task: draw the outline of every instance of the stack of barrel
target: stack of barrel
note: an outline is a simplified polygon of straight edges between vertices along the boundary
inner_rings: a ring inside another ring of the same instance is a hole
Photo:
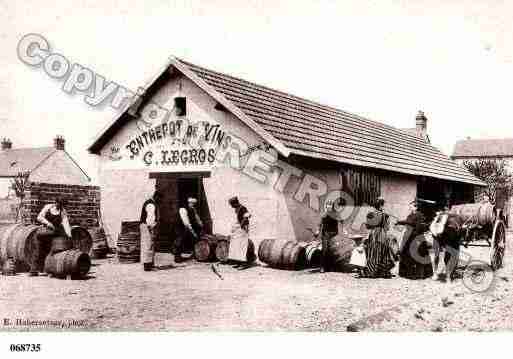
[[[140,256],[141,244],[139,222],[137,221],[124,221],[121,225],[121,231],[118,237],[117,246],[117,251],[118,261],[121,263],[136,263],[140,261]]]
[[[93,241],[92,250],[92,258],[97,259],[102,259],[106,257],[109,252],[109,249],[106,235],[104,229],[101,227],[97,227],[89,230],[91,236]]]
[[[38,270],[44,270],[48,273],[58,277],[64,277],[69,275],[76,277],[81,277],[86,275],[90,268],[90,259],[88,254],[91,248],[92,240],[87,231],[79,226],[74,226],[72,229],[72,236],[71,240],[64,237],[59,237],[55,238],[52,244],[52,248],[40,248],[41,251],[46,252],[41,258],[38,264]],[[30,266],[30,261],[34,253],[34,247],[39,226],[37,225],[9,224],[0,226],[0,262],[2,262],[3,268],[9,268],[8,271],[25,272],[29,270]],[[46,253],[51,253],[47,256],[46,257]]]

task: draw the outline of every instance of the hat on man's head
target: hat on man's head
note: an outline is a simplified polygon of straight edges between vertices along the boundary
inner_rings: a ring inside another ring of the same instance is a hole
[[[237,196],[233,196],[235,197],[230,198],[228,202],[229,202],[230,205],[234,206],[240,204]]]

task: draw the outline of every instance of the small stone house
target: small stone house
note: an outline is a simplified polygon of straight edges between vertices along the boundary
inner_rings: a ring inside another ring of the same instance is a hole
[[[13,148],[12,142],[4,137],[1,142],[0,159],[0,178],[4,186],[10,185],[15,178],[24,177],[26,184],[21,204],[21,220],[27,223],[34,223],[39,212],[45,204],[53,202],[58,195],[66,198],[68,202],[68,212],[71,225],[80,225],[87,228],[98,226],[98,213],[100,206],[100,192],[98,187],[91,185],[89,176],[83,171],[77,163],[65,150],[65,139],[61,136],[56,136],[53,146],[37,148]],[[11,220],[16,220],[16,214],[11,214]]]

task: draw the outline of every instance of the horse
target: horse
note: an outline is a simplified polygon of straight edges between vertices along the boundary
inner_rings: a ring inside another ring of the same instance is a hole
[[[462,235],[463,222],[460,216],[446,211],[437,213],[430,226],[430,230],[433,236],[434,262],[434,280],[447,278],[454,279],[455,275],[455,270],[459,262],[460,250],[460,242]],[[442,263],[439,262],[442,256]]]

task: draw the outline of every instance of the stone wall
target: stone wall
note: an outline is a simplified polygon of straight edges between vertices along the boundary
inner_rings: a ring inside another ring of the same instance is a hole
[[[23,201],[23,223],[36,223],[36,218],[40,211],[46,204],[54,202],[57,197],[61,196],[65,198],[68,203],[66,207],[71,225],[79,225],[85,228],[98,227],[99,223],[98,213],[100,209],[100,188],[96,186],[84,186],[74,185],[52,184],[35,182],[31,182],[26,189]]]

